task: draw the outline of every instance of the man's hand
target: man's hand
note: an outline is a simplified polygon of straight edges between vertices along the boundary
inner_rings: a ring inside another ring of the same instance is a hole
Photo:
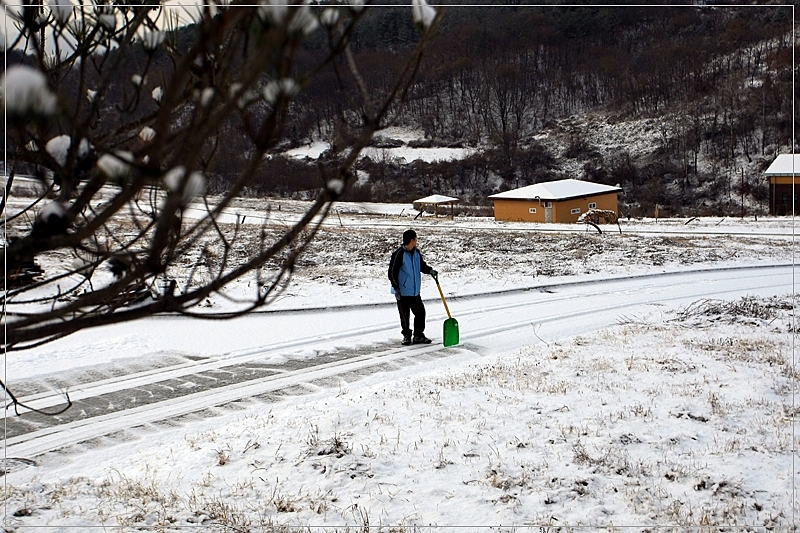
[[[430,275],[435,279],[439,278],[438,277],[438,271],[434,270],[431,270]]]
[[[398,301],[398,303],[401,299],[401,295],[399,291],[396,291],[394,294],[396,301]]]

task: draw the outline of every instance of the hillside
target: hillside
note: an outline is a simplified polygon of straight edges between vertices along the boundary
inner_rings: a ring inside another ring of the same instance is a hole
[[[541,181],[570,177],[623,186],[622,211],[636,216],[649,215],[658,203],[662,213],[681,215],[719,215],[739,213],[742,184],[748,212],[756,215],[768,192],[759,175],[776,154],[791,149],[791,9],[764,5],[737,8],[681,7],[449,7],[439,36],[430,50],[407,103],[395,123],[407,131],[404,139],[390,134],[377,141],[378,148],[456,147],[472,149],[467,156],[441,161],[398,161],[388,149],[362,162],[359,169],[365,174],[348,197],[353,200],[408,201],[432,191],[460,196],[466,203],[487,204],[488,194]],[[282,151],[321,141],[333,148],[321,160],[337,152],[347,132],[344,96],[330,90],[324,75],[298,100]],[[386,73],[393,68],[391,51],[407,44],[411,25],[406,8],[379,8],[364,23],[356,57],[368,83],[379,93]],[[316,169],[283,160],[266,165],[257,192],[286,194],[316,185]],[[298,178],[293,184],[276,185],[279,176],[289,173]]]
[[[489,194],[538,182],[569,177],[622,186],[620,211],[631,216],[651,216],[657,204],[662,215],[715,216],[739,214],[743,202],[748,214],[761,215],[769,193],[760,175],[776,154],[792,150],[792,6],[756,2],[738,7],[706,5],[613,7],[569,5],[534,6],[516,4],[475,7],[448,6],[436,39],[431,43],[403,106],[396,106],[391,129],[380,134],[357,166],[358,179],[343,199],[357,201],[407,202],[433,192],[459,196],[464,204],[489,206]],[[340,90],[334,63],[321,70],[293,101],[271,155],[263,160],[245,195],[305,198],[324,183],[319,170],[335,163],[351,143],[360,113],[347,93],[356,89]],[[109,61],[123,59],[93,124],[107,146],[132,149],[138,146],[130,131],[118,129],[120,123],[148,119],[159,106],[148,95],[172,66],[167,53],[134,47],[108,51]],[[406,53],[418,40],[408,5],[382,5],[367,10],[353,38],[353,56],[364,82],[374,95],[385,95]],[[202,150],[211,192],[223,192],[258,151],[240,117],[223,121]],[[326,39],[320,31],[297,47],[293,76],[300,79],[321,57]],[[74,69],[60,72],[56,82],[71,99],[81,93],[78,85],[98,74]],[[145,96],[132,113],[129,82],[144,64],[152,71]],[[173,30],[176,49],[187,48],[198,30],[194,25]],[[409,159],[395,156],[392,149],[440,151],[440,155]],[[258,122],[269,114],[268,106],[254,106],[247,120]],[[33,61],[12,49],[7,56],[9,64]],[[24,160],[31,156],[11,142],[8,149]],[[210,74],[197,64],[197,80]],[[22,163],[20,172],[36,173]],[[297,154],[312,154],[307,161]]]

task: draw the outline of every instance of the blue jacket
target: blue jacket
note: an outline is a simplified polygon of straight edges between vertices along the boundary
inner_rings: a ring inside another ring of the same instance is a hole
[[[410,251],[406,250],[404,246],[400,246],[391,256],[388,272],[388,276],[392,286],[392,294],[399,293],[403,296],[419,296],[421,287],[421,273],[430,274],[433,270],[424,260],[416,247]]]

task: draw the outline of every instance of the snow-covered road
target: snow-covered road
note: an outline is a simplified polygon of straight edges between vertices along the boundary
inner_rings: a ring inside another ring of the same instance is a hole
[[[476,358],[542,342],[550,342],[684,306],[703,298],[734,299],[744,296],[768,296],[794,293],[795,274],[791,265],[715,268],[597,280],[549,284],[451,299],[448,305],[460,324],[461,344],[457,347],[426,346],[400,347],[395,307],[390,303],[267,312],[224,321],[203,321],[164,316],[75,335],[57,343],[8,357],[6,379],[13,390],[24,391],[21,400],[39,408],[53,407],[63,400],[57,393],[45,389],[54,383],[69,390],[76,406],[56,419],[28,415],[7,420],[6,456],[31,458],[51,450],[196,412],[213,413],[213,409],[234,402],[270,401],[278,396],[337,384],[336,376],[396,370],[437,357]],[[438,301],[428,301],[428,335],[440,341],[444,309]],[[91,366],[92,349],[101,365]],[[108,351],[115,351],[115,362],[109,360]]]

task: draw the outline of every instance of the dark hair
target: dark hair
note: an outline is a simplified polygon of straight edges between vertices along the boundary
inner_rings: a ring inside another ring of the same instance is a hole
[[[416,232],[412,229],[408,229],[410,230],[406,230],[403,234],[403,246],[407,245],[418,236],[417,235]]]

